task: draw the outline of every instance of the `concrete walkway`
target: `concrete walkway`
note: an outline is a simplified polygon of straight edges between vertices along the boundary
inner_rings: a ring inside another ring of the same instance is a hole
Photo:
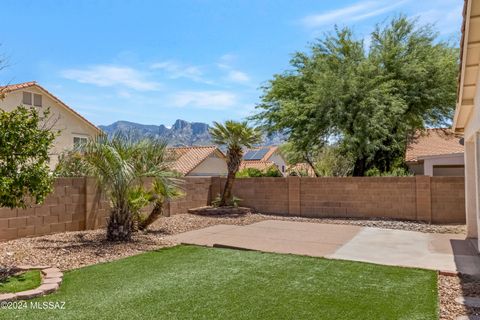
[[[475,275],[480,275],[480,256],[476,254],[471,243],[463,235],[455,234],[433,234],[409,231],[342,225],[268,220],[245,226],[219,225],[172,236],[173,240],[183,243],[207,246],[222,246],[280,253],[288,253],[339,259],[361,261],[381,264],[422,268],[450,272],[460,272]]]

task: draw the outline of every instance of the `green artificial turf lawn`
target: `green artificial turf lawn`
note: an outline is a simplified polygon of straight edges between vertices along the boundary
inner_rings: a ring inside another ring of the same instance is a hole
[[[60,290],[54,294],[33,300],[37,302],[65,302],[65,310],[0,310],[0,318],[13,319],[241,319],[437,319],[437,277],[435,272],[426,270],[384,266],[355,262],[298,256],[190,246],[178,246],[127,258],[110,263],[100,264],[67,272]]]
[[[31,270],[8,278],[4,281],[0,283],[0,293],[11,293],[24,291],[32,289],[40,286],[41,280],[41,275],[39,270]]]

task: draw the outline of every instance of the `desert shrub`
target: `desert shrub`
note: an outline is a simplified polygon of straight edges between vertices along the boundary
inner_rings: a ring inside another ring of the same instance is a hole
[[[211,205],[214,207],[219,207],[221,202],[221,196],[220,194],[216,194],[218,195],[211,201]],[[242,201],[243,200],[235,196],[233,196],[232,199],[232,204],[234,207],[238,207],[240,203],[240,201]]]

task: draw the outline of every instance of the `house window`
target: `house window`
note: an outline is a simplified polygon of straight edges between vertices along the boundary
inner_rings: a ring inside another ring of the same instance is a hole
[[[85,144],[86,142],[87,144],[87,138],[85,137],[75,137],[73,138],[74,148],[77,148]]]
[[[27,105],[32,105],[32,93],[28,92],[23,92],[23,95],[22,104]]]
[[[38,107],[42,107],[42,95],[38,94],[33,94],[33,105]]]

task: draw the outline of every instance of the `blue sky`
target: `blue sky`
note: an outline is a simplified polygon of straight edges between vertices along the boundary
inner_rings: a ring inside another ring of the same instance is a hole
[[[35,80],[83,115],[96,124],[109,124],[117,120],[125,120],[148,124],[171,124],[178,118],[193,121],[209,122],[244,118],[252,113],[261,93],[260,86],[277,73],[287,69],[292,52],[305,50],[310,43],[337,24],[352,26],[358,38],[368,36],[374,25],[399,13],[418,18],[422,23],[436,23],[443,39],[458,41],[463,0],[340,1],[242,0],[188,1],[184,0],[64,1],[33,1],[7,0],[2,2],[2,30],[0,34],[0,53],[8,58],[9,67],[0,72],[0,83],[14,83]]]

